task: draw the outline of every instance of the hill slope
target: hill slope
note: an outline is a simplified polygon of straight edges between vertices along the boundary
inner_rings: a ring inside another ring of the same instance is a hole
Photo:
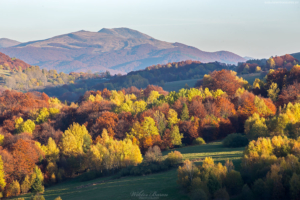
[[[0,67],[1,65],[3,69],[9,70],[14,69],[18,69],[18,67],[22,67],[20,68],[25,69],[31,66],[32,65],[30,65],[19,59],[11,58],[8,56],[0,52]]]
[[[216,61],[233,64],[239,62],[245,61],[245,59],[233,53],[225,51],[211,52],[202,51],[196,48],[179,43],[169,43],[155,39],[147,35],[131,29],[126,28],[106,29],[104,28],[97,32],[82,31],[66,34],[43,40],[23,43],[13,47],[2,48],[0,51],[10,56],[19,58],[33,65],[38,65],[43,68],[54,69],[65,72],[78,71],[103,71],[108,70],[112,73],[126,73],[130,71],[142,69],[153,64],[164,64],[170,62],[175,62],[185,60],[198,60],[202,62],[212,62]]]
[[[20,45],[20,42],[13,40],[12,40],[5,38],[0,38],[0,48],[4,48],[18,45],[19,43]]]

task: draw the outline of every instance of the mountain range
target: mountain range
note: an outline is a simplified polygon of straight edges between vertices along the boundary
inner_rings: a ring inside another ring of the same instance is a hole
[[[127,73],[131,71],[143,69],[148,66],[159,64],[165,64],[169,62],[176,62],[186,60],[195,60],[203,62],[212,62],[216,61],[231,64],[246,61],[246,59],[236,54],[227,51],[207,52],[198,49],[194,47],[179,43],[172,43],[161,41],[138,31],[126,28],[118,28],[110,29],[104,28],[97,32],[83,31],[85,30],[57,36],[47,39],[22,43],[8,39],[0,39],[0,52],[6,54],[11,57],[16,57],[32,65],[37,65],[42,68],[55,69],[59,72],[65,72],[65,73],[91,70],[92,72],[109,70],[112,74],[119,73]]]

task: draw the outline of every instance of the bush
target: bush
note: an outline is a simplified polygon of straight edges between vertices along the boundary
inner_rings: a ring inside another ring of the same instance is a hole
[[[160,148],[157,146],[152,147],[154,148],[150,147],[149,148],[145,154],[145,161],[148,162],[160,162],[162,158],[162,154]]]
[[[45,200],[44,196],[39,194],[36,195],[31,197],[31,200]]]
[[[204,139],[200,137],[197,138],[193,140],[193,145],[201,145],[206,144]]]
[[[170,152],[167,156],[166,160],[169,164],[169,165],[173,166],[178,164],[181,163],[182,163],[183,158],[182,154],[178,151],[174,151]]]
[[[223,140],[223,146],[227,147],[231,147],[235,148],[238,147],[242,147],[247,146],[249,142],[247,138],[244,136],[238,133],[234,133],[229,135]]]
[[[95,170],[91,170],[91,171],[86,172],[81,175],[79,179],[81,180],[79,181],[85,182],[83,181],[88,181],[104,176],[102,175],[104,174],[99,171]]]

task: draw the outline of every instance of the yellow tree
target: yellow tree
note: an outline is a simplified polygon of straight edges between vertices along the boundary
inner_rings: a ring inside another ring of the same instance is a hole
[[[2,156],[0,154],[0,187],[2,191],[5,187],[6,186],[5,175],[3,164]]]
[[[43,122],[47,121],[50,115],[50,114],[47,108],[45,107],[41,109],[38,116],[36,120],[37,123],[43,123]]]
[[[173,145],[181,145],[182,143],[183,133],[182,135],[179,131],[179,127],[178,126],[174,126],[171,131],[171,137],[172,141],[171,139]]]
[[[180,121],[177,116],[178,115],[176,111],[173,109],[169,109],[168,116],[168,121],[171,125],[176,124]]]
[[[151,91],[149,96],[147,100],[148,105],[149,104],[151,104],[156,100],[157,100],[160,95],[158,91],[152,90],[154,91]]]
[[[278,94],[280,91],[280,90],[277,85],[277,83],[272,82],[272,83],[269,88],[268,91],[268,97],[272,99],[272,101],[276,101],[278,96]]]
[[[42,147],[45,153],[46,158],[48,161],[49,162],[54,162],[58,161],[59,157],[60,150],[59,149],[56,144],[54,140],[50,137],[48,140],[48,144],[47,145]]]
[[[77,123],[74,122],[63,134],[61,139],[60,148],[63,154],[67,156],[76,156],[83,153],[84,151],[84,149],[89,148],[85,142],[86,139],[91,141],[91,137],[88,132],[85,126],[83,124],[82,126]]]

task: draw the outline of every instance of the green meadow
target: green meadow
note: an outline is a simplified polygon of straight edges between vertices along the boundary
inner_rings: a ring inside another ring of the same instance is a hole
[[[118,200],[141,199],[131,194],[135,192],[142,192],[145,194],[149,194],[153,193],[167,195],[158,199],[163,200],[180,200],[189,199],[186,193],[183,192],[177,184],[177,169],[173,169],[168,171],[144,176],[133,176],[118,178],[115,176],[100,178],[85,182],[81,182],[78,177],[55,185],[50,187],[46,188],[45,193],[43,194],[46,200],[53,200],[59,196],[64,200],[102,200],[110,200],[108,199]],[[227,159],[232,160],[237,170],[240,168],[240,163],[244,148],[227,148],[223,147],[221,142],[214,142],[204,145],[191,146],[175,149],[183,154],[184,159],[189,159],[193,161],[197,164],[201,164],[201,163],[205,157],[212,157],[215,161],[224,163]],[[30,199],[31,193],[23,196],[26,199]],[[166,155],[173,150],[163,151],[163,155]]]

